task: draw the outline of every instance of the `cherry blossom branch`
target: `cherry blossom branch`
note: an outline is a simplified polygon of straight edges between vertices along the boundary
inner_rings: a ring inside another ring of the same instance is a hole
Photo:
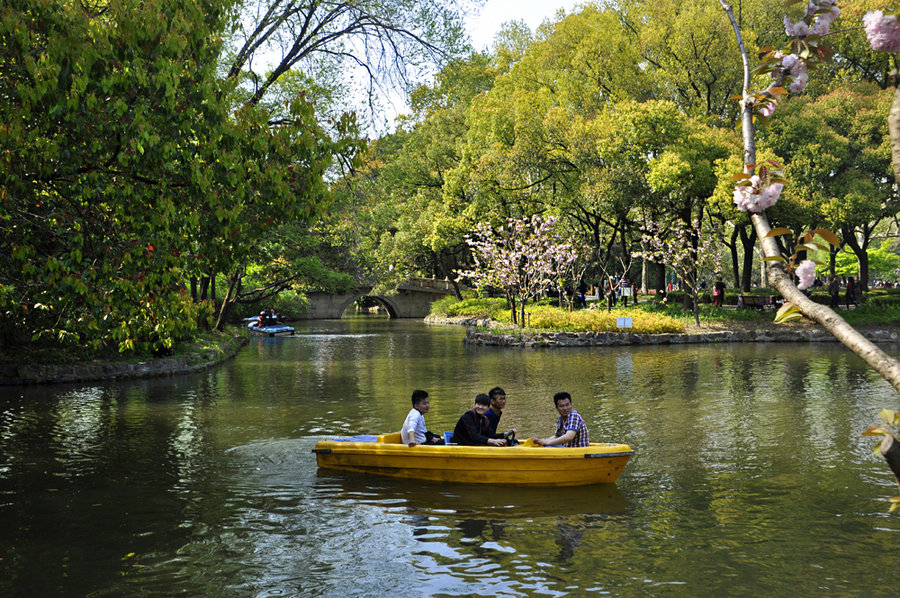
[[[765,257],[768,261],[768,272],[775,288],[786,300],[798,308],[806,316],[819,323],[900,391],[900,363],[888,355],[851,326],[834,311],[809,299],[793,282],[782,261],[781,253],[765,212],[765,207],[757,210],[750,210],[750,217],[761,243]],[[735,32],[744,67],[744,86],[741,102],[741,119],[744,144],[745,174],[755,176],[756,160],[755,133],[753,119],[754,95],[750,93],[751,79],[748,56],[731,6],[724,0],[718,0],[728,16]],[[894,27],[897,23],[895,16],[887,29],[894,31],[900,50],[900,26]],[[808,26],[813,19],[818,18],[818,13],[808,11],[804,20]],[[761,181],[756,183],[756,194],[763,193],[768,186]],[[821,3],[834,4],[829,0],[825,0]],[[782,68],[781,74],[791,70]],[[895,173],[897,167],[895,158]],[[869,30],[867,22],[867,35]]]

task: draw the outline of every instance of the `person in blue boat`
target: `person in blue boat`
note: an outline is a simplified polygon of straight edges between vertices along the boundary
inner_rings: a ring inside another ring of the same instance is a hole
[[[533,438],[534,443],[541,446],[586,447],[590,445],[589,431],[583,419],[573,408],[571,396],[568,392],[559,392],[554,395],[554,402],[559,415],[555,434],[551,437],[543,439]]]
[[[478,394],[475,398],[475,404],[473,409],[466,411],[457,422],[451,442],[459,445],[476,446],[490,445],[495,446],[503,446],[507,444],[504,435],[491,432],[489,422],[485,414],[491,406],[491,400],[488,394]]]
[[[411,399],[412,401],[412,407],[405,420],[401,429],[401,438],[403,443],[411,447],[421,444],[443,444],[443,441],[436,435],[428,431],[425,424],[424,415],[429,411],[430,407],[429,395],[426,391],[417,389],[413,391]]]

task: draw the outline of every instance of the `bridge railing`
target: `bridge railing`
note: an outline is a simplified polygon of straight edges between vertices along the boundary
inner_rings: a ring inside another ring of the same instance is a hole
[[[452,281],[445,279],[415,277],[411,277],[399,285],[402,287],[409,288],[421,288],[439,290],[447,292],[453,292],[453,285]]]

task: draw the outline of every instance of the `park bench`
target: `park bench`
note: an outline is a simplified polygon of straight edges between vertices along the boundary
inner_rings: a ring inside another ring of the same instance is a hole
[[[743,307],[758,309],[763,309],[772,305],[771,297],[755,295],[745,295],[742,297],[743,301]]]

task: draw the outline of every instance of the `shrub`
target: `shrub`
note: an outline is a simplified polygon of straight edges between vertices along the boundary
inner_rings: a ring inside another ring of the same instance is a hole
[[[507,302],[504,298],[485,298],[472,296],[457,300],[454,296],[450,295],[436,301],[432,305],[430,315],[441,317],[455,317],[459,316],[478,317],[488,317],[508,321],[509,317],[508,313],[509,309]]]
[[[676,333],[683,332],[685,326],[683,321],[663,313],[652,313],[639,308],[617,309],[610,312],[603,310],[581,310],[571,311],[545,306],[534,306],[530,309],[526,308],[526,323],[531,329],[583,332],[610,332],[625,331],[643,334]],[[618,317],[632,317],[633,328],[629,330],[620,330],[617,326]]]

